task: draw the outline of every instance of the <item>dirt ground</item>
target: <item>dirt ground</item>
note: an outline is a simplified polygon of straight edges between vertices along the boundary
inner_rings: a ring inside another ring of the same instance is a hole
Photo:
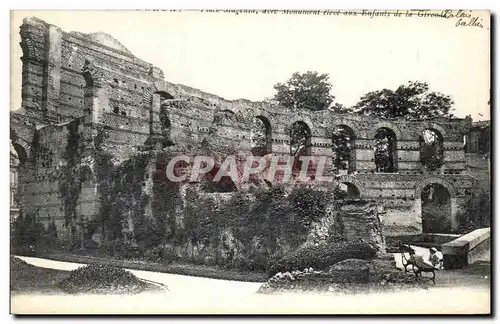
[[[87,296],[83,295],[77,296],[49,295],[45,293],[13,294],[11,298],[11,312],[17,314],[490,314],[490,304],[489,271],[489,265],[478,264],[466,270],[438,271],[436,279],[436,286],[418,291],[403,291],[391,293],[376,293],[352,295],[326,294],[302,294],[264,295],[256,293],[261,283],[221,280],[146,271],[131,270],[137,277],[162,283],[169,287],[169,291],[160,293],[142,293],[130,296]],[[22,257],[26,261],[36,266],[64,270],[72,270],[82,265],[43,259]]]

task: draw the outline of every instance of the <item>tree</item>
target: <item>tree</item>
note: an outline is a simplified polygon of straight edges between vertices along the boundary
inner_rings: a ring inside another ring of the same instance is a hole
[[[386,128],[380,128],[377,132],[375,136],[375,153],[374,151],[375,158],[376,172],[395,172],[394,157],[395,135],[392,131]]]
[[[332,164],[336,169],[341,170],[347,170],[352,169],[350,158],[351,152],[351,134],[344,128],[337,128],[332,135]]]
[[[354,107],[354,111],[362,115],[373,116],[384,118],[390,118],[401,117],[409,119],[417,118],[418,119],[426,119],[436,117],[453,117],[452,109],[453,102],[450,96],[435,92],[431,92],[427,83],[416,81],[410,81],[408,84],[402,85],[395,90],[386,89],[370,92],[361,97],[360,101]]]
[[[252,153],[255,155],[262,156],[268,153],[268,131],[263,121],[257,118],[253,118],[251,125],[251,135],[250,139],[252,144]]]
[[[314,111],[324,110],[329,108],[333,102],[335,98],[330,92],[332,87],[328,80],[329,80],[329,74],[320,74],[317,72],[309,71],[302,74],[298,72],[294,73],[290,79],[285,83],[278,83],[273,87],[276,91],[273,100],[277,101],[279,104],[290,109],[306,109]]]
[[[437,132],[428,129],[423,132],[419,139],[420,145],[420,160],[423,165],[428,169],[432,171],[439,169],[444,163],[443,156],[442,139]]]
[[[457,218],[459,225],[459,231],[462,233],[466,233],[476,229],[490,226],[491,220],[491,199],[489,191],[485,190],[478,191],[480,192],[475,192],[471,195],[463,202],[461,204]]]
[[[306,123],[300,122],[296,122],[289,129],[290,142],[289,146],[290,148],[290,155],[293,156],[302,155],[307,153],[307,149],[310,147],[311,135],[310,131]]]
[[[331,111],[339,114],[352,113],[353,113],[353,109],[351,108],[346,107],[342,104],[338,103],[336,103],[329,107],[330,112]]]

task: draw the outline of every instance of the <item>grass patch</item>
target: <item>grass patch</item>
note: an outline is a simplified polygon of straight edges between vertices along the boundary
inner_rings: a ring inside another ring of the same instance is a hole
[[[69,271],[50,269],[33,266],[18,258],[11,256],[10,261],[10,289],[12,294],[31,294],[35,293],[48,294],[52,295],[84,293],[99,294],[113,294],[136,293],[144,291],[153,291],[164,290],[162,288],[150,283],[140,280],[131,273],[123,269],[94,265],[82,267],[73,271]]]
[[[241,270],[228,269],[216,266],[199,265],[187,263],[178,262],[167,264],[133,260],[122,260],[111,258],[101,258],[81,255],[54,253],[48,254],[38,255],[43,258],[59,261],[82,263],[92,263],[100,265],[105,265],[136,270],[151,271],[165,273],[207,278],[216,279],[237,281],[250,282],[265,282],[268,278],[265,273],[261,272],[239,271]]]
[[[16,257],[10,257],[10,289],[12,293],[33,293],[56,294],[60,294],[64,292],[58,287],[59,282],[65,279],[69,276],[69,272],[60,270],[49,269],[36,267],[27,263]]]

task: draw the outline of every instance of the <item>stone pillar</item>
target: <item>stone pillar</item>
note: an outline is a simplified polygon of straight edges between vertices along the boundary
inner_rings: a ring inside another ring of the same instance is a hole
[[[161,102],[161,98],[160,94],[156,93],[151,94],[150,110],[150,114],[149,129],[150,133],[149,137],[146,142],[146,146],[150,149],[157,148],[155,149],[160,149],[163,147],[164,137],[162,131],[162,125],[160,119]],[[153,89],[149,88],[147,89],[151,91]]]
[[[39,117],[43,119],[43,110],[41,100],[42,96],[43,80],[45,60],[44,54],[45,44],[45,34],[46,24],[35,18],[25,18],[20,29],[21,42],[19,43],[22,49],[23,55],[21,58],[22,62],[22,87],[21,91],[22,103],[22,107],[28,111],[34,112],[38,115],[40,113]]]
[[[109,100],[106,83],[104,77],[104,71],[90,60],[86,60],[82,73],[86,81],[86,85],[84,99],[85,121],[85,126],[90,124],[95,125],[100,123],[102,119],[103,113],[109,105]]]
[[[165,141],[162,131],[162,125],[160,120],[161,102],[161,97],[159,93],[157,93],[157,87],[154,83],[153,85],[147,88],[147,91],[151,94],[150,103],[150,116],[149,127],[150,133],[149,137],[146,142],[146,146],[150,149],[154,148],[158,149],[162,148]],[[164,78],[164,75],[162,70],[154,66],[151,66],[149,74],[154,82],[162,82]]]
[[[420,142],[413,140],[408,140],[406,141],[397,141],[396,151],[395,157],[397,160],[396,167],[397,165],[397,171],[401,173],[411,173],[420,172],[422,168],[420,160]]]
[[[57,122],[57,112],[59,104],[60,94],[61,70],[61,54],[62,32],[57,26],[49,25],[46,31],[45,38],[45,62],[43,74],[42,93],[42,108],[46,117]]]
[[[357,152],[356,143],[355,141],[351,141],[350,146],[351,144],[350,151],[350,158],[349,162],[348,171],[352,173],[353,172],[357,171],[357,167],[356,163],[357,159]]]
[[[422,214],[422,201],[420,197],[415,197],[413,209],[414,211],[414,217],[416,226],[420,228],[423,233],[422,221],[423,223]]]
[[[456,197],[452,197],[450,198],[451,212],[451,218],[450,223],[451,221],[451,226],[452,230],[456,230],[458,228],[458,224],[457,215],[459,211],[460,206],[459,205],[458,200]]]
[[[362,138],[356,140],[355,166],[355,170],[360,173],[370,173],[375,172],[376,168],[374,157],[375,157],[374,150],[374,144],[375,146],[374,140],[370,139],[360,139]]]

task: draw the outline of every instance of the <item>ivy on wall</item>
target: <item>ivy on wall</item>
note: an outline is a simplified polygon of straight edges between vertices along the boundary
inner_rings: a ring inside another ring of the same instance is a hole
[[[237,251],[237,255],[231,255],[230,259],[242,259],[253,263],[252,267],[265,268],[270,259],[283,252],[282,247],[286,245],[293,249],[304,243],[313,223],[325,216],[333,193],[309,188],[298,188],[288,194],[282,188],[258,189],[250,193],[235,192],[226,202],[217,203],[215,199],[216,195],[199,194],[196,190],[187,191],[185,207],[183,211],[183,222],[186,239],[193,245],[211,246],[211,251],[215,250],[217,261],[227,264],[228,260],[220,260],[219,255],[221,250]],[[233,234],[238,246],[229,247],[224,245],[225,240],[220,235],[228,231]]]
[[[61,171],[61,176],[59,182],[59,192],[63,202],[65,225],[70,231],[70,239],[73,243],[76,241],[77,221],[78,216],[77,209],[78,201],[81,191],[81,185],[80,177],[74,175],[79,175],[82,157],[81,136],[79,132],[80,120],[76,119],[67,125],[68,134],[67,137],[67,142],[63,156],[66,161],[66,163]]]

